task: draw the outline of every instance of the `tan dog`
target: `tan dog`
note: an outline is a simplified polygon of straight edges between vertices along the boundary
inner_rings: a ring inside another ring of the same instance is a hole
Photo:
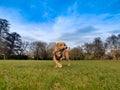
[[[57,42],[54,49],[53,53],[54,55],[53,54],[53,59],[55,63],[55,67],[60,67],[61,69],[62,66],[61,61],[64,57],[67,61],[68,62],[68,66],[70,66],[69,53],[69,49],[64,42]]]

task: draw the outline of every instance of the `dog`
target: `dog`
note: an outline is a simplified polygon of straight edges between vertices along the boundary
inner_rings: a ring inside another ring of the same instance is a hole
[[[64,58],[67,60],[68,64],[69,67],[70,65],[69,52],[70,50],[64,42],[57,42],[54,49],[53,54],[53,61],[55,62],[55,66],[57,69],[57,67],[61,68],[62,66],[61,60]]]

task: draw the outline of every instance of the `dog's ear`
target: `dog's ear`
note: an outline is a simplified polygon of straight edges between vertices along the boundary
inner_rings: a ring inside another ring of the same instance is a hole
[[[59,43],[56,42],[55,47],[58,47]]]
[[[64,46],[68,46],[65,44],[64,42]]]

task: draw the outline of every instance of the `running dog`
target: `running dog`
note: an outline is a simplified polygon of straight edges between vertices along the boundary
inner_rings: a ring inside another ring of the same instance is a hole
[[[57,42],[54,49],[53,54],[53,61],[55,62],[55,66],[57,69],[57,67],[61,68],[62,66],[61,61],[64,57],[67,61],[68,62],[68,66],[70,66],[69,53],[70,50],[64,42]]]

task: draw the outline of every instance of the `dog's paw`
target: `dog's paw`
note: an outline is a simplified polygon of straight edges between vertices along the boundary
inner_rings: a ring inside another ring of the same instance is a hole
[[[59,65],[59,68],[62,68],[62,65]]]
[[[53,67],[55,68],[62,68],[62,65],[57,65],[55,66]]]

